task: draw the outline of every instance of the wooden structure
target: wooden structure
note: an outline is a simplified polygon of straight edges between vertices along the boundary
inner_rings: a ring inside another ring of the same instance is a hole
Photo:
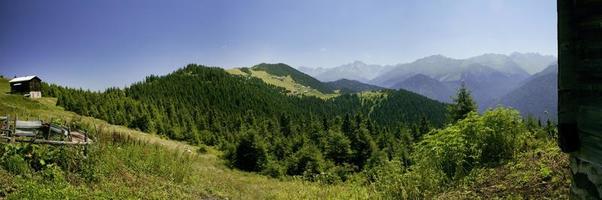
[[[558,85],[559,140],[561,149],[565,152],[570,153],[573,182],[571,189],[572,199],[602,199],[602,0],[557,0],[558,26],[558,48],[559,62]]]
[[[41,84],[41,80],[39,77],[35,76],[27,76],[25,77],[18,77],[13,79],[9,81],[11,89],[11,93],[14,94],[22,94],[30,97],[31,98],[41,98],[41,90],[42,88]]]
[[[602,165],[602,34],[602,0],[558,0],[558,37],[559,59],[559,128],[561,148],[566,152],[574,152],[584,159]]]
[[[57,145],[85,145],[94,142],[88,137],[87,133],[80,131],[72,131],[70,128],[64,127],[49,123],[45,123],[41,120],[27,121],[20,121],[16,116],[13,120],[8,116],[0,116],[0,138],[5,139],[9,142],[22,142]],[[57,137],[60,139],[52,139]]]

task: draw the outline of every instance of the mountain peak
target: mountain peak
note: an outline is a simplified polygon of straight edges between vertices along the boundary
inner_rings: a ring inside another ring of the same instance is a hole
[[[416,63],[434,63],[443,62],[447,61],[454,60],[454,59],[444,56],[440,54],[435,54],[437,55],[433,55],[418,59],[419,60],[413,61]]]
[[[350,64],[355,65],[367,65],[367,64],[361,61],[357,60],[354,61]]]
[[[523,53],[515,52],[510,55],[511,59],[518,64],[526,71],[531,74],[533,74],[539,72],[543,70],[550,65],[555,63],[556,61],[557,63],[557,58],[555,56],[551,55],[543,55],[539,53]]]

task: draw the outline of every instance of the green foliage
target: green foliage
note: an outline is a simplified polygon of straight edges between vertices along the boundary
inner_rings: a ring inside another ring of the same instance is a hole
[[[479,116],[475,113],[469,113],[466,118],[453,125],[425,137],[417,150],[416,159],[421,163],[438,167],[450,178],[456,179],[469,173],[474,167],[491,164],[496,164],[512,157],[515,151],[521,148],[521,143],[518,142],[528,137],[529,133],[523,123],[519,113],[514,110],[499,108],[494,110],[486,111],[483,116]]]
[[[29,165],[22,156],[18,155],[11,155],[7,157],[2,159],[3,167],[10,172],[19,175],[26,175],[30,172],[30,168]]]
[[[349,160],[352,156],[351,141],[344,135],[340,131],[328,131],[326,138],[325,153],[326,157],[334,161],[335,163],[340,164],[347,162],[349,162]]]
[[[402,159],[394,159],[374,166],[365,172],[376,192],[393,199],[402,199],[431,198],[442,193],[452,199],[461,198],[473,198],[477,196],[459,196],[455,193],[445,193],[450,189],[466,183],[471,184],[482,180],[486,183],[494,181],[489,176],[494,175],[499,172],[486,171],[493,168],[500,168],[512,174],[503,178],[509,181],[520,180],[510,175],[520,173],[513,169],[506,169],[508,165],[512,166],[518,156],[521,160],[521,168],[527,168],[526,163],[532,161],[533,157],[524,157],[525,153],[540,156],[545,152],[559,152],[558,147],[554,146],[553,137],[543,137],[537,132],[543,132],[545,128],[532,127],[533,122],[523,121],[518,111],[505,108],[499,108],[492,110],[488,110],[482,115],[472,112],[467,114],[466,118],[439,130],[435,130],[424,136],[422,140],[414,145],[414,150],[411,154],[412,165],[409,166],[403,163]],[[558,178],[555,171],[560,169],[552,170],[551,166],[557,168],[562,166],[547,164],[534,164],[531,168],[529,176],[523,177],[526,182],[542,180],[557,187],[558,182],[549,183],[551,179]],[[555,149],[542,151],[537,149],[551,144]],[[508,184],[512,187],[521,187],[516,185]],[[484,177],[475,177],[476,173]],[[541,195],[536,192],[530,195]],[[555,162],[549,160],[545,162]]]
[[[263,170],[266,165],[268,161],[268,155],[267,148],[263,141],[259,138],[258,134],[255,130],[251,129],[242,134],[245,134],[236,147],[232,160],[234,166],[242,170],[249,171],[253,171],[258,172]]]
[[[286,172],[286,166],[282,166],[279,162],[276,162],[272,160],[269,160],[267,164],[265,165],[263,170],[261,173],[268,176],[276,178],[283,176]]]
[[[200,144],[198,150],[197,148],[197,153],[202,154],[204,154],[208,152],[208,147],[206,145],[202,144]]]
[[[467,117],[467,115],[471,112],[476,112],[477,110],[477,106],[470,94],[470,92],[465,86],[463,82],[460,88],[459,88],[457,92],[456,97],[453,98],[454,103],[448,106],[448,111],[452,122],[455,122],[463,119]]]
[[[323,172],[325,167],[325,162],[320,152],[315,146],[309,145],[302,148],[291,157],[291,161],[288,167],[287,172],[288,175],[301,175],[308,179],[313,180],[315,176]]]
[[[371,158],[373,153],[377,152],[377,147],[370,134],[367,129],[361,127],[354,131],[351,139],[351,143],[353,154],[353,158],[352,156],[351,162],[357,166],[362,169],[367,162],[369,158]]]
[[[78,173],[82,172],[83,154],[83,149],[76,147],[69,147],[55,148],[41,145],[19,144],[0,144],[1,155],[0,160],[2,162],[2,166],[9,171],[16,174],[26,174],[31,171],[37,172],[45,170],[50,167],[59,167],[64,170],[71,172]]]

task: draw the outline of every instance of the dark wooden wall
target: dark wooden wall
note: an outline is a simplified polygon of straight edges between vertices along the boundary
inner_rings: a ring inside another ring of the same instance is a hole
[[[558,0],[558,44],[559,66],[558,83],[559,101],[559,133],[560,145],[563,151],[570,152],[581,158],[602,165],[602,33],[602,0]]]
[[[10,83],[11,89],[11,93],[15,93],[15,94],[19,93],[21,94],[28,93],[31,91],[41,91],[41,80],[38,78],[33,78],[32,80],[28,81],[19,82],[15,83]]]

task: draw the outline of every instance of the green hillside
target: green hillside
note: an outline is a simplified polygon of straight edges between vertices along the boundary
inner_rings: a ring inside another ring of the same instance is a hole
[[[386,89],[381,87],[367,84],[358,81],[345,79],[340,79],[340,80],[324,83],[326,84],[331,88],[338,91],[342,93],[354,93],[368,91],[376,91]]]
[[[87,158],[82,155],[82,149],[71,147],[56,147],[40,145],[12,144],[0,143],[0,197],[10,199],[190,199],[366,199],[371,195],[366,187],[347,184],[327,185],[292,179],[275,179],[260,175],[230,169],[220,157],[222,153],[209,147],[194,146],[181,142],[163,139],[160,135],[145,133],[121,126],[111,125],[104,121],[89,117],[81,116],[54,105],[57,99],[46,97],[35,101],[23,97],[5,94],[8,90],[8,82],[0,78],[0,114],[18,115],[20,119],[58,119],[76,124],[89,131],[96,142],[90,146]],[[44,166],[38,166],[41,160],[45,162]],[[30,158],[25,155],[35,155]]]
[[[314,102],[337,102],[340,97],[359,104],[362,112],[382,114],[356,115],[344,115],[333,120],[310,120],[318,115],[307,115],[308,119],[297,121],[305,115],[277,116],[273,122],[255,112],[246,112],[248,117],[241,119],[239,131],[231,133],[225,128],[210,134],[219,136],[214,147],[193,143],[186,143],[163,139],[167,135],[155,127],[156,133],[145,133],[70,112],[53,104],[63,104],[76,111],[101,114],[103,102],[116,105],[112,119],[133,119],[128,126],[138,123],[140,118],[128,115],[143,111],[142,106],[154,109],[151,103],[164,101],[161,96],[168,96],[173,103],[186,100],[203,109],[186,95],[176,97],[170,96],[176,89],[161,83],[179,76],[187,77],[185,83],[190,83],[189,77],[201,77],[208,83],[223,83],[222,79],[209,74],[228,74],[218,69],[191,66],[164,77],[153,76],[124,90],[111,89],[103,93],[92,93],[53,86],[45,88],[45,94],[55,93],[59,99],[46,97],[39,100],[31,100],[20,96],[0,94],[0,113],[17,114],[22,118],[61,119],[89,131],[96,142],[90,146],[86,158],[81,153],[81,149],[35,145],[0,144],[0,195],[9,199],[64,199],[69,198],[132,199],[499,199],[567,199],[570,176],[567,155],[560,152],[555,142],[555,130],[553,126],[541,127],[534,121],[524,121],[516,111],[509,109],[499,109],[488,111],[481,115],[473,112],[465,119],[438,129],[429,129],[428,118],[414,119],[418,126],[395,126],[375,120],[388,114],[382,110],[393,110],[403,104],[404,100],[418,95],[412,93],[378,92],[366,92],[355,95],[344,95],[327,101],[316,98],[305,99]],[[234,101],[227,90],[208,88],[212,91],[220,91],[223,99]],[[155,95],[143,92],[150,86],[164,89],[164,93],[154,90]],[[177,123],[186,124],[186,118],[167,119]],[[229,111],[246,108],[242,102]],[[0,88],[7,89],[6,79],[1,81]],[[139,109],[128,104],[138,101]],[[223,116],[214,110],[211,116]],[[389,131],[390,127],[398,127],[397,131]],[[293,97],[294,102],[304,98]],[[201,139],[202,144],[212,140]],[[184,114],[176,109],[177,116]],[[227,144],[229,137],[236,137]],[[216,117],[212,120],[226,120]]]
[[[266,83],[274,86],[284,88],[287,92],[287,94],[301,96],[310,96],[317,97],[323,99],[327,99],[335,97],[341,95],[338,93],[324,93],[307,85],[303,85],[295,81],[290,75],[280,76],[274,75],[262,70],[258,70],[245,68],[242,69],[236,68],[225,70],[231,74],[244,76],[248,76],[260,79]]]
[[[256,65],[251,68],[253,70],[264,71],[270,74],[277,76],[284,77],[289,76],[296,82],[302,85],[310,87],[315,89],[325,94],[330,93],[334,93],[334,91],[327,85],[314,78],[295,69],[287,65],[282,63],[274,64],[261,63],[261,64]]]
[[[212,68],[195,65],[189,65],[166,76],[148,76],[145,81],[134,84],[124,90],[112,88],[100,93],[53,86],[45,87],[45,94],[58,97],[57,104],[77,113],[106,120],[111,123],[163,135],[172,139],[187,141],[193,144],[203,144],[215,146],[226,152],[225,156],[232,166],[248,171],[255,171],[277,177],[286,176],[302,176],[306,179],[314,180],[316,175],[327,174],[329,181],[346,180],[349,175],[359,172],[367,166],[372,154],[380,150],[389,152],[388,157],[393,157],[401,148],[393,147],[390,143],[401,139],[403,134],[421,135],[413,129],[421,119],[427,124],[438,126],[442,125],[445,119],[445,105],[410,92],[387,90],[366,100],[363,94],[345,94],[327,100],[309,96],[288,95],[285,89],[267,84],[261,79],[230,74],[219,68]],[[336,144],[347,146],[348,150],[342,155],[335,154],[332,146],[325,141],[334,140],[337,136],[350,143]],[[240,160],[248,157],[256,159],[249,161]],[[384,141],[387,134],[393,137]],[[237,155],[249,152],[254,155]],[[242,152],[240,148],[250,148]]]
[[[359,93],[358,92],[384,90],[385,88],[375,86],[352,80],[343,79],[330,82],[322,82],[285,64],[267,64],[263,63],[250,68],[236,68],[225,70],[230,74],[257,78],[262,80],[266,83],[274,86],[283,88],[291,95],[311,96],[323,99],[328,99],[336,97],[342,94]]]

